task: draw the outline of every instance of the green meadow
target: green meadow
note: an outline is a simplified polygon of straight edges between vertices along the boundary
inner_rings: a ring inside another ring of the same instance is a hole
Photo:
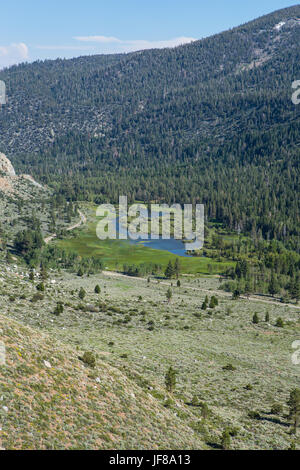
[[[140,244],[132,244],[128,241],[114,240],[99,240],[96,234],[96,228],[98,220],[101,220],[95,216],[95,207],[87,206],[83,209],[88,217],[88,222],[86,226],[71,233],[67,238],[61,239],[56,242],[61,248],[75,252],[82,257],[89,256],[98,257],[102,259],[107,269],[114,270],[121,270],[124,264],[129,265],[137,265],[145,263],[149,263],[158,264],[165,268],[170,260],[174,262],[178,256],[166,251],[148,248]],[[233,264],[229,262],[220,262],[207,257],[180,257],[181,269],[182,273],[189,274],[217,274],[222,272],[229,266]]]

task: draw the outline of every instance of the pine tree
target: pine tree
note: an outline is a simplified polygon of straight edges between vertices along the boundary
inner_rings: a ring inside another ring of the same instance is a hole
[[[230,450],[231,444],[231,440],[230,431],[227,429],[225,429],[222,434],[221,445],[223,450]]]
[[[177,279],[178,279],[180,272],[180,263],[178,258],[176,258],[174,265],[174,273]]]
[[[167,279],[171,279],[174,275],[174,268],[171,261],[170,260],[165,271],[165,276]]]
[[[289,407],[289,417],[292,421],[293,429],[293,433],[296,434],[298,425],[299,425],[300,419],[300,389],[295,388],[291,391],[289,399],[287,403]]]
[[[172,298],[172,294],[173,296],[171,288],[169,287],[167,291],[166,295],[168,302],[170,302]]]
[[[169,393],[173,393],[174,390],[176,385],[176,371],[170,366],[165,376],[165,382],[166,388]]]
[[[43,282],[41,282],[37,284],[36,287],[37,290],[43,292],[45,291],[45,286]]]
[[[299,278],[296,278],[291,281],[291,285],[289,290],[291,298],[296,299],[297,302],[297,304],[300,299],[300,283]]]
[[[82,300],[85,298],[86,294],[85,290],[81,287],[79,291],[79,298]]]
[[[268,287],[268,291],[273,297],[277,292],[278,294],[279,288],[278,283],[273,272],[272,271],[270,282]]]
[[[44,281],[48,278],[48,274],[46,269],[43,263],[41,263],[40,276],[43,281]]]
[[[84,273],[82,267],[79,267],[77,274],[77,276],[82,277]]]
[[[201,406],[201,414],[203,418],[203,419],[207,419],[209,415],[209,409],[206,403],[202,402],[200,406]]]
[[[59,315],[62,313],[63,313],[64,309],[63,303],[61,302],[57,302],[57,304],[53,313],[58,316]]]
[[[94,291],[96,294],[100,294],[101,293],[101,289],[99,285],[97,284],[95,287]]]
[[[252,322],[254,323],[252,324],[258,324],[259,322],[259,318],[257,313],[255,312],[253,316]]]
[[[268,323],[270,322],[270,316],[269,312],[266,312],[265,318],[265,322]]]

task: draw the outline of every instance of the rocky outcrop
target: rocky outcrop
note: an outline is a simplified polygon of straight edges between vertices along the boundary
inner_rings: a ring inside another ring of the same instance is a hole
[[[38,197],[45,194],[48,190],[40,184],[35,181],[30,175],[17,175],[12,164],[8,158],[2,153],[0,153],[0,193],[14,198],[26,200]]]
[[[15,176],[16,174],[14,169],[13,166],[8,158],[2,153],[0,153],[0,172],[4,173],[6,175],[11,176]]]

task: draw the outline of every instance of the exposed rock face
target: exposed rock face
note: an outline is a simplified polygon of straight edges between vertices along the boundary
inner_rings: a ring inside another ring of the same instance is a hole
[[[28,200],[34,198],[43,196],[44,197],[48,189],[44,187],[40,184],[35,181],[30,175],[21,175],[17,176],[13,167],[10,161],[4,154],[0,152],[0,194],[3,195],[3,194],[11,197],[24,200]]]
[[[5,173],[5,175],[11,176],[15,176],[16,174],[14,169],[9,159],[2,153],[0,153],[0,172]]]

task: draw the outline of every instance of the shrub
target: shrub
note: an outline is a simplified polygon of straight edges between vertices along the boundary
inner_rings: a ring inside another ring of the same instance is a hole
[[[233,293],[232,298],[233,300],[237,300],[239,299],[241,294],[240,290],[236,289],[235,289]]]
[[[284,326],[284,322],[282,318],[280,317],[279,317],[276,322],[275,326],[281,328],[285,327]]]
[[[40,300],[43,300],[44,299],[44,295],[40,293],[35,293],[37,294],[34,294],[31,300],[31,302],[35,303],[36,302]]]
[[[226,365],[221,368],[225,371],[235,371],[236,369],[236,367],[234,366],[230,363]]]
[[[191,404],[193,406],[199,406],[199,400],[197,396],[195,394],[192,399]]]
[[[217,305],[218,307],[218,299],[214,296],[212,296],[210,301],[209,308],[213,308],[212,309],[216,307]]]
[[[210,413],[209,409],[206,403],[205,402],[201,402],[203,403],[200,403],[201,411],[201,415],[203,419],[207,419]]]
[[[283,406],[279,403],[275,403],[272,405],[271,412],[272,414],[277,415],[281,414],[283,411]]]
[[[94,291],[96,294],[100,294],[101,293],[101,289],[99,285],[97,284],[95,287]]]
[[[231,426],[227,428],[229,433],[231,437],[236,437],[238,434],[240,430],[238,427],[231,427]]]
[[[85,290],[81,287],[79,291],[79,295],[78,293],[80,299],[83,300],[85,298],[86,294]]]
[[[229,450],[231,445],[231,438],[230,433],[228,428],[227,428],[223,431],[221,441],[222,449],[225,450]]]
[[[166,297],[169,303],[171,301],[173,293],[172,295],[172,291],[171,288],[168,288],[166,295]]]
[[[176,385],[176,371],[170,366],[165,376],[165,382],[166,388],[169,393],[173,393],[174,390]]]
[[[93,352],[85,352],[82,357],[79,357],[80,360],[90,367],[94,368],[96,364],[96,359]]]
[[[254,410],[252,410],[248,412],[248,417],[252,419],[257,419],[257,420],[261,418],[261,416],[259,412]]]
[[[163,405],[164,407],[169,408],[174,405],[174,401],[169,398],[167,398]]]
[[[62,312],[63,314],[64,308],[63,303],[61,302],[57,302],[57,304],[53,313],[55,314],[53,315],[59,316]]]

